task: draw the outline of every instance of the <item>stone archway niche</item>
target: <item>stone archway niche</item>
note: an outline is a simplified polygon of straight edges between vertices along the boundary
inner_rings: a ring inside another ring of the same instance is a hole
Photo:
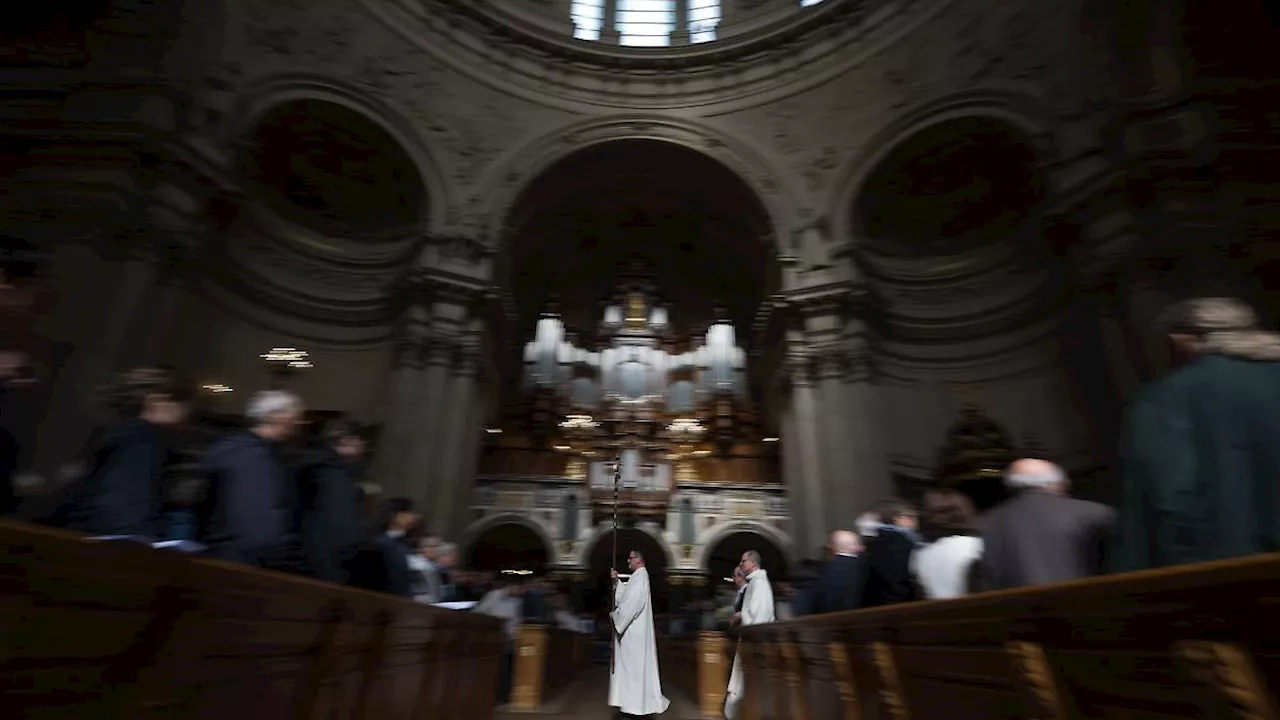
[[[428,195],[422,172],[408,151],[378,123],[346,105],[320,99],[306,98],[283,101],[265,112],[247,134],[238,169],[266,206],[279,217],[322,235],[346,239],[398,237],[421,227],[428,215]]]
[[[704,567],[712,587],[722,586],[725,582],[724,578],[731,577],[744,552],[754,550],[761,555],[761,565],[774,583],[785,581],[790,573],[784,550],[762,533],[746,529],[731,532],[722,536],[709,546],[704,555]]]
[[[616,555],[614,550],[613,531],[604,531],[599,534],[585,554],[588,576],[594,587],[587,604],[602,608],[609,605],[609,570],[615,566],[621,574],[627,573],[627,558],[630,552],[639,551],[644,558],[650,579],[655,611],[663,611],[667,608],[668,592],[667,574],[669,555],[659,539],[641,529],[621,527],[617,531]]]
[[[476,570],[497,571],[510,570],[540,573],[545,570],[552,559],[543,538],[534,529],[523,523],[507,521],[491,524],[482,530],[471,542],[465,557],[465,565]]]

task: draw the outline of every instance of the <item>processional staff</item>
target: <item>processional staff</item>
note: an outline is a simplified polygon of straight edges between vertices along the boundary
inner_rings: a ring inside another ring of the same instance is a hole
[[[621,454],[616,457],[615,463],[612,517],[613,522],[612,533],[612,563],[613,575],[617,575],[617,539],[619,494],[621,475]],[[618,638],[616,630],[613,626],[611,618],[610,624],[612,639],[610,658],[610,674],[612,675],[614,670]],[[610,614],[616,607],[616,586],[611,585],[610,600]]]

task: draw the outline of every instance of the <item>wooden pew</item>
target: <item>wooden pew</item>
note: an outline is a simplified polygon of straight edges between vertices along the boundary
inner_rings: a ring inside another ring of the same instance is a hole
[[[0,519],[0,713],[7,718],[107,719],[194,718],[249,720],[393,720],[430,717],[490,718],[493,712],[502,630],[497,619],[438,609],[397,598],[132,544],[89,541],[82,536]]]
[[[813,617],[743,629],[742,652],[747,673],[747,696],[740,716],[749,720],[845,720],[878,718],[888,720],[1027,718],[1189,719],[1198,718],[1280,719],[1275,693],[1280,687],[1280,625],[1273,621],[1280,606],[1280,555],[1272,554],[1165,570],[1141,572],[1020,590],[986,593],[951,601],[925,602]]]
[[[700,716],[709,719],[721,719],[732,659],[732,644],[723,633],[716,631],[705,631],[692,638],[661,637],[659,642],[660,666],[664,688],[669,683],[687,697],[696,699]]]
[[[540,624],[522,623],[517,629],[515,643],[514,678],[510,710],[525,712],[537,710],[558,691],[570,683],[585,667],[589,659],[590,636]]]

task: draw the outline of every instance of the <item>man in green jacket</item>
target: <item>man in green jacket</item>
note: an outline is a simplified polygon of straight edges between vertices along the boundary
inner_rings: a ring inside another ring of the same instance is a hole
[[[1130,409],[1124,442],[1124,478],[1117,546],[1109,553],[1116,570],[1135,570],[1241,556],[1280,549],[1280,334],[1259,329],[1254,311],[1240,301],[1227,298],[1198,298],[1179,303],[1166,311],[1160,322],[1174,352],[1176,369],[1145,389]]]

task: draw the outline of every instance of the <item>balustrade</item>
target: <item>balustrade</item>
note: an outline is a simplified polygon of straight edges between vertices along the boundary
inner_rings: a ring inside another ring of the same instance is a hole
[[[151,548],[140,544],[91,541],[82,536],[0,519],[0,685],[0,705],[6,718],[194,718],[367,720],[436,717],[478,719],[492,717],[503,632],[497,619],[435,608],[399,598]]]

